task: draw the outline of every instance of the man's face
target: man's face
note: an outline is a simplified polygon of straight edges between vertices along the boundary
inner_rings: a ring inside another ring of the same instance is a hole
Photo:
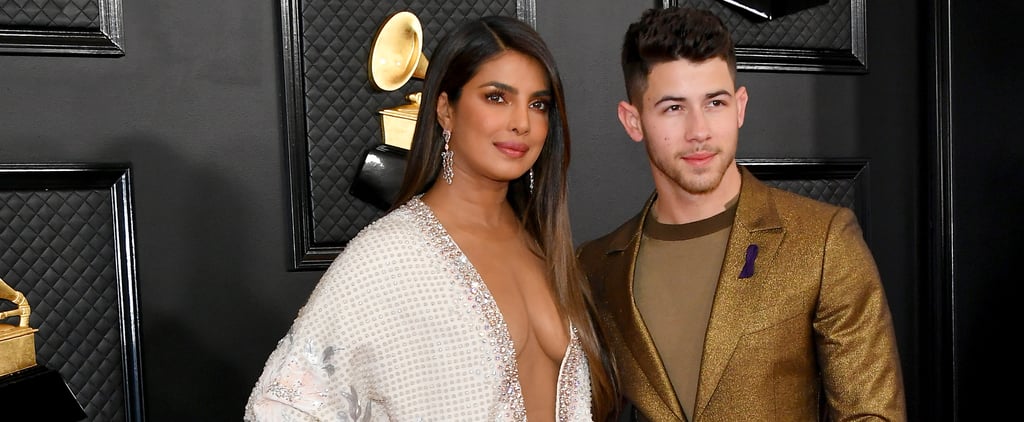
[[[639,104],[619,103],[619,116],[627,132],[636,141],[644,141],[657,186],[674,186],[692,195],[707,194],[718,188],[726,172],[734,162],[738,140],[738,130],[743,124],[747,95],[745,88],[736,89],[726,61],[715,58],[698,63],[680,59],[655,65],[650,72],[646,89]]]

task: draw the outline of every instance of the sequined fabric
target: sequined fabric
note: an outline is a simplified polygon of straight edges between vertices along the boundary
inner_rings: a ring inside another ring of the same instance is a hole
[[[270,356],[245,408],[245,421],[526,421],[512,341],[505,323],[491,295],[478,273],[424,203],[416,199],[365,228],[330,266],[292,326]],[[558,378],[557,420],[564,421],[590,421],[590,372],[574,329]]]
[[[742,184],[736,215],[718,281],[703,347],[692,421],[903,421],[907,420],[902,374],[896,340],[886,296],[873,258],[852,211],[813,200],[763,184],[741,166]],[[632,298],[632,282],[643,223],[655,197],[650,199],[641,213],[606,236],[581,245],[579,257],[593,288],[607,342],[617,360],[621,391],[650,421],[686,421],[662,362],[674,356],[661,357]],[[744,266],[756,258],[756,263],[746,272]]]

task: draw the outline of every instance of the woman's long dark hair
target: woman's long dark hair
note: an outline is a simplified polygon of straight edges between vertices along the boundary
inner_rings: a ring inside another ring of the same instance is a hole
[[[547,277],[556,297],[559,310],[576,326],[591,369],[594,416],[601,419],[612,410],[617,402],[610,368],[605,367],[597,329],[591,315],[593,308],[590,292],[575,255],[568,215],[567,192],[568,169],[570,158],[570,138],[566,118],[563,88],[555,62],[545,43],[534,29],[521,21],[510,17],[492,16],[466,22],[445,37],[432,54],[425,77],[421,104],[402,186],[395,202],[395,208],[427,190],[436,182],[441,166],[441,154],[443,147],[436,109],[440,93],[446,93],[451,104],[459,102],[463,87],[477,72],[480,66],[505,51],[515,51],[533,58],[543,66],[548,76],[552,98],[546,142],[533,168],[535,181],[533,194],[529,188],[529,176],[525,175],[511,182],[506,197],[527,231],[538,243],[547,266]]]

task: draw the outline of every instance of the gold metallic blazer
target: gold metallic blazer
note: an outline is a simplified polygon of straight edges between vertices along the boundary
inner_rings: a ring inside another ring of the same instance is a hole
[[[852,211],[767,186],[741,167],[742,185],[736,217],[714,299],[703,351],[693,422],[722,421],[764,421],[865,420],[904,421],[906,417],[901,370],[891,317],[878,271]],[[656,195],[652,195],[640,213],[611,233],[581,245],[579,256],[593,289],[606,342],[617,364],[621,392],[641,416],[654,421],[686,421],[652,340],[635,305],[632,293],[634,268],[643,224]],[[749,244],[759,246],[752,267],[744,271]]]

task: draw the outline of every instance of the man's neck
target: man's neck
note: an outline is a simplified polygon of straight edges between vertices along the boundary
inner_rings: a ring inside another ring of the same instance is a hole
[[[705,219],[723,212],[729,204],[740,192],[741,178],[737,165],[733,163],[727,170],[718,186],[711,191],[701,194],[693,194],[683,190],[673,183],[669,186],[655,186],[658,193],[657,199],[653,205],[658,222],[665,224],[683,224]]]

